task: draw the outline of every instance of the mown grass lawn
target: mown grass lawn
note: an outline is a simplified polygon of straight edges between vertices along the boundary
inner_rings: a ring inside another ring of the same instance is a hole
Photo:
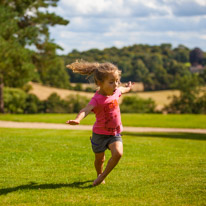
[[[205,128],[206,130],[206,115],[184,114],[171,114],[167,115],[159,114],[122,114],[122,121],[124,126],[147,127],[155,127],[178,128]],[[0,120],[14,121],[25,122],[37,122],[58,123],[65,123],[67,120],[75,118],[77,114],[0,114]],[[81,121],[81,124],[86,125],[90,125],[94,123],[95,121],[95,115],[91,114]]]
[[[106,184],[95,187],[91,186],[96,174],[93,165],[93,155],[90,145],[89,137],[92,132],[83,131],[47,130],[16,129],[8,129],[0,128],[0,205],[112,205],[188,205],[206,205],[206,135],[200,134],[186,134],[150,133],[146,134],[124,133],[123,137],[124,145],[124,155],[118,165],[106,179]],[[106,154],[107,160],[110,155],[108,150]]]

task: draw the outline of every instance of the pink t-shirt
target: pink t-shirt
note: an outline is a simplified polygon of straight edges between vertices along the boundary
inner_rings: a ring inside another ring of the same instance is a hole
[[[123,129],[121,121],[120,109],[119,106],[118,101],[121,95],[121,93],[120,89],[117,89],[112,96],[105,96],[98,93],[98,90],[95,94],[89,103],[89,104],[94,106],[93,111],[96,115],[96,121],[93,127],[93,132],[99,134],[111,135],[115,135],[122,132]]]

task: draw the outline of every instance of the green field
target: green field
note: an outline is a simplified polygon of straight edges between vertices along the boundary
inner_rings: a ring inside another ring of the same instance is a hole
[[[193,206],[206,204],[206,135],[200,134],[170,134],[164,133],[146,134],[124,133],[123,137],[124,147],[124,154],[118,165],[106,179],[106,184],[95,187],[90,186],[96,175],[93,164],[93,155],[90,145],[89,137],[92,132],[83,131],[47,130],[17,129],[6,129],[0,128],[0,201],[1,205],[82,205],[146,205],[160,205],[177,206],[182,205]],[[108,150],[106,154],[107,160],[110,155]]]
[[[166,115],[160,114],[122,114],[122,121],[124,126],[147,127],[154,127],[177,128],[202,128],[202,129],[206,128],[206,115],[184,114],[170,114]],[[28,115],[22,114],[0,114],[0,120],[6,120],[24,122],[36,122],[59,123],[65,123],[67,120],[75,118],[77,114],[26,114]],[[86,125],[90,125],[94,123],[95,121],[95,117],[93,114],[89,114],[84,120],[82,120],[81,124]]]

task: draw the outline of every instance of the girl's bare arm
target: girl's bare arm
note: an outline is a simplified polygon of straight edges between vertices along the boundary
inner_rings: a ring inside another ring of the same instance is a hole
[[[88,115],[94,107],[95,106],[93,106],[89,104],[87,106],[81,110],[80,111],[77,116],[74,120],[69,120],[65,123],[72,125],[76,125],[80,123],[80,121]]]
[[[134,83],[133,84],[130,80],[125,86],[126,87],[119,87],[120,90],[122,94],[129,92],[131,90]]]

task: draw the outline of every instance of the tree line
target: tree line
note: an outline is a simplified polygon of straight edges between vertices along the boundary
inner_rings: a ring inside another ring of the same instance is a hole
[[[191,61],[195,61],[194,60],[195,55],[191,55],[193,50],[190,49],[183,45],[180,45],[176,48],[172,48],[172,44],[163,44],[156,46],[145,45],[140,44],[126,47],[119,49],[114,47],[110,48],[107,48],[103,50],[93,49],[87,51],[81,52],[74,50],[67,55],[63,56],[65,64],[68,64],[75,61],[77,59],[82,59],[86,61],[92,61],[103,62],[108,61],[113,63],[119,67],[122,72],[122,76],[121,81],[124,82],[130,81],[139,82],[143,82],[145,90],[161,90],[170,89],[174,88],[174,83],[177,78],[185,76],[189,76],[191,73],[190,71]],[[87,80],[81,75],[72,73],[72,71],[68,70],[68,73],[72,82],[86,82]],[[199,55],[201,59],[201,64],[206,66],[206,53],[203,52]],[[204,85],[206,81],[206,72],[203,68],[203,72],[200,76]]]

